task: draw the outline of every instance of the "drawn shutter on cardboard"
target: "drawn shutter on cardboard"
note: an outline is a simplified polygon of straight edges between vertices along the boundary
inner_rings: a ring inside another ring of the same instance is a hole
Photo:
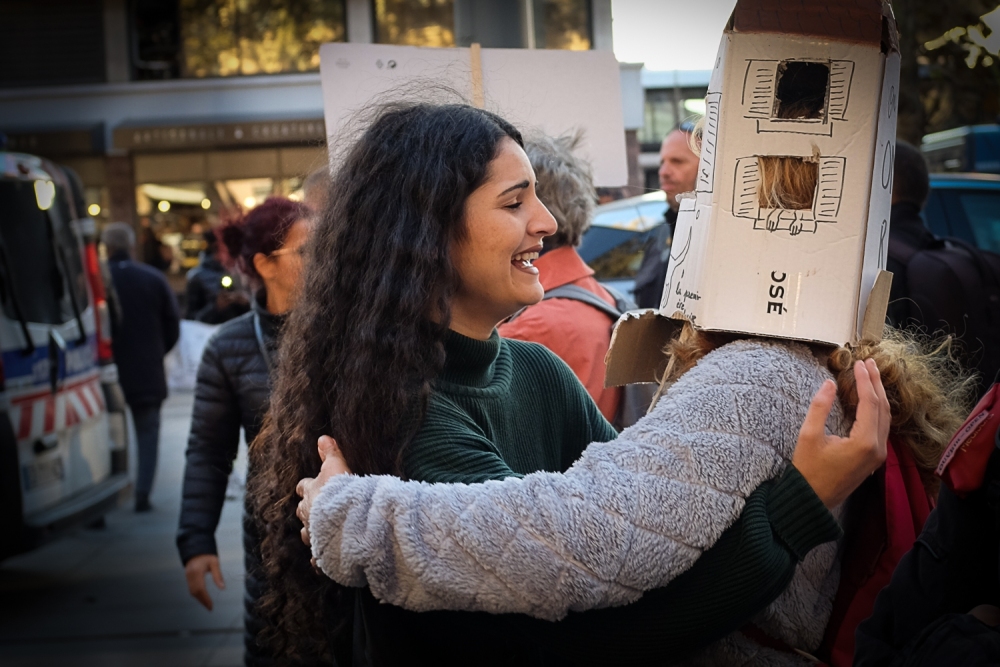
[[[733,208],[733,216],[757,220],[759,211],[759,198],[758,189],[760,181],[760,171],[757,156],[740,158],[736,162]]]
[[[776,78],[779,61],[751,60],[748,64],[743,93],[744,116],[748,118],[769,119],[773,116]]]
[[[836,120],[846,120],[846,114],[854,65],[853,61],[830,61],[830,83],[828,103],[828,118]]]
[[[712,192],[713,188],[716,157],[716,147],[718,136],[719,117],[721,102],[721,93],[711,93],[706,96],[706,110],[701,147],[701,153],[696,190],[700,192]]]
[[[838,214],[843,192],[843,186],[846,163],[846,158],[840,157],[821,157],[819,163],[819,169],[814,219],[823,222],[835,222]]]

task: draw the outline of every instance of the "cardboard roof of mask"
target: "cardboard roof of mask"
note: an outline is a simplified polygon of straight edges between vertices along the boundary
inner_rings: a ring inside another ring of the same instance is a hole
[[[607,385],[657,381],[665,363],[662,349],[686,320],[701,330],[725,331],[838,345],[881,337],[891,273],[884,272],[887,251],[900,60],[895,23],[887,1],[849,0],[835,5],[823,0],[739,0],[723,36],[708,90],[696,191],[682,197],[660,309],[624,315],[617,325],[607,359]]]

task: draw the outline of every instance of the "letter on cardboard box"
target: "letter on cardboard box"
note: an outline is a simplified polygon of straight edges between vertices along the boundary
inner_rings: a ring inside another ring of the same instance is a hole
[[[578,129],[584,132],[580,155],[592,162],[596,186],[614,187],[626,185],[628,180],[618,64],[612,52],[509,49],[481,49],[482,83],[486,109],[497,112],[521,131],[539,130],[554,136]],[[412,92],[412,82],[429,81],[449,87],[472,101],[471,53],[469,48],[430,48],[369,44],[329,43],[321,46],[321,72],[326,128],[331,149],[336,147],[339,133],[355,114],[375,102],[393,100]]]
[[[849,8],[822,0],[801,0],[775,3],[770,0],[739,0],[722,39],[708,91],[698,178],[695,196],[681,200],[661,305],[655,316],[688,321],[698,328],[841,345],[860,340],[868,298],[886,262],[900,63],[892,11],[880,0],[860,0]],[[648,372],[632,373],[638,340],[661,347],[667,340],[651,340],[649,315],[624,317],[618,325],[608,357],[608,375],[618,382],[650,381]],[[805,175],[799,196],[773,195],[774,174],[790,166]],[[774,276],[784,276],[778,291]]]

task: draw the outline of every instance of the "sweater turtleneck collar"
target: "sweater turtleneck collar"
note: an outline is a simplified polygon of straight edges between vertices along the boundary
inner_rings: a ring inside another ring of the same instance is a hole
[[[485,341],[467,337],[450,330],[445,334],[444,343],[446,355],[445,365],[438,379],[447,383],[476,388],[485,388],[493,382],[496,369],[496,363],[501,349],[500,336],[495,328],[489,338]]]
[[[262,288],[256,292],[256,293],[251,305],[253,310],[260,318],[262,333],[268,340],[276,343],[282,329],[287,319],[288,313],[274,314],[268,311],[266,307],[266,290]]]

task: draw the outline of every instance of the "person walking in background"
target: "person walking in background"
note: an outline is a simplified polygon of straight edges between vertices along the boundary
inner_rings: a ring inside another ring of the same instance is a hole
[[[200,256],[198,265],[188,273],[186,291],[186,319],[195,320],[209,324],[220,324],[246,313],[250,308],[248,300],[240,288],[238,283],[221,262],[219,244],[214,230],[207,230],[202,234],[206,245]]]
[[[121,322],[112,320],[112,346],[122,388],[134,418],[138,449],[138,474],[135,490],[135,510],[143,513],[152,509],[149,499],[156,471],[160,424],[160,408],[168,393],[163,362],[164,357],[179,339],[179,316],[175,298],[166,280],[158,270],[133,260],[135,235],[130,225],[118,221],[108,225],[102,233],[112,280],[121,308]]]
[[[590,166],[572,153],[580,146],[582,135],[576,135],[557,138],[542,136],[526,142],[525,150],[535,174],[537,196],[555,218],[558,228],[554,235],[545,239],[541,256],[532,263],[539,270],[539,280],[546,295],[542,301],[527,308],[499,328],[500,336],[543,344],[569,365],[608,421],[615,423],[623,390],[617,387],[605,388],[605,356],[610,345],[612,327],[615,320],[606,309],[616,309],[616,299],[593,277],[594,271],[583,262],[576,249],[591,224],[597,198]],[[585,292],[577,296],[563,289],[564,295],[553,291],[572,286]],[[594,306],[586,302],[587,298],[597,299]],[[600,310],[600,302],[607,305]]]
[[[896,145],[888,246],[887,270],[893,273],[887,317],[888,323],[898,327],[919,327],[930,333],[950,334],[959,340],[962,362],[979,372],[978,389],[981,394],[1000,376],[1000,303],[997,290],[1000,283],[1000,256],[953,237],[938,238],[924,224],[921,213],[930,191],[927,165],[919,149],[900,140]]]
[[[665,192],[668,208],[665,214],[665,223],[656,229],[647,244],[642,263],[635,277],[635,300],[640,308],[659,308],[667,270],[670,246],[679,208],[678,194],[695,190],[699,157],[692,151],[690,141],[695,129],[695,123],[686,120],[666,136],[661,145],[659,175],[661,189]]]
[[[213,604],[205,583],[209,573],[219,588],[224,586],[214,534],[219,522],[229,478],[237,452],[241,427],[247,443],[254,441],[268,407],[270,370],[274,367],[279,334],[297,291],[308,228],[309,210],[304,204],[274,196],[220,230],[222,239],[240,269],[256,290],[251,312],[225,323],[207,343],[197,375],[194,407],[188,444],[177,543],[191,595],[211,611]],[[259,535],[252,516],[246,512],[243,519],[245,564],[245,660],[247,665],[268,665],[274,655],[257,641],[262,623],[254,608],[261,592]]]

